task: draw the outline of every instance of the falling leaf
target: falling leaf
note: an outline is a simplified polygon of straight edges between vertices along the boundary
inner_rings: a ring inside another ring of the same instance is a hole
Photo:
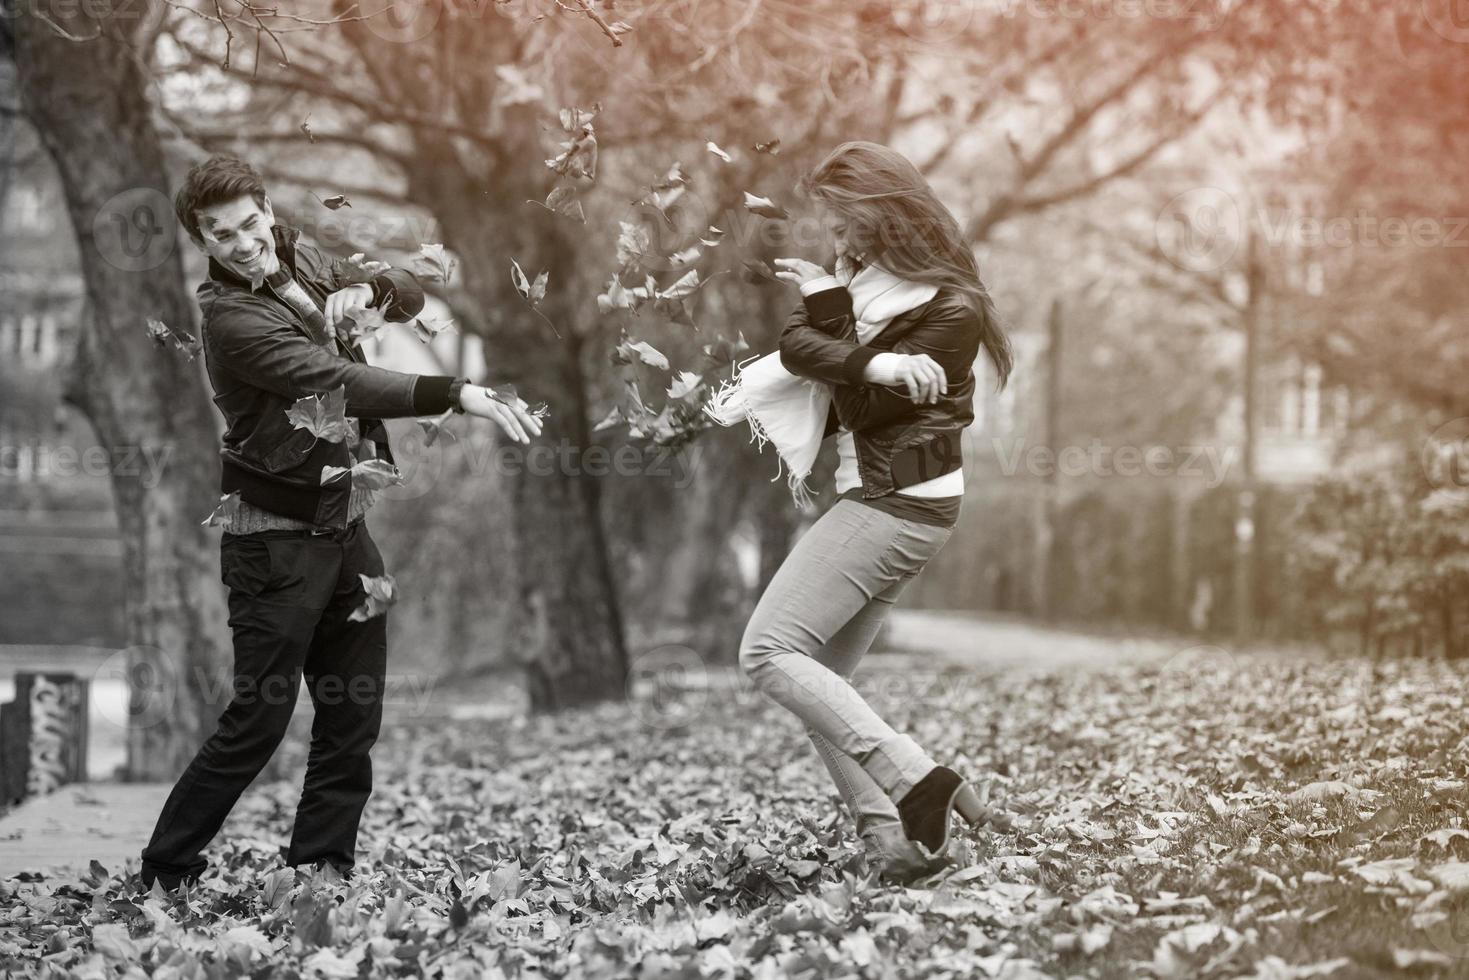
[[[365,596],[364,602],[349,615],[348,619],[352,621],[364,621],[383,614],[397,600],[397,591],[394,577],[390,574],[374,577],[359,573]]]
[[[349,422],[345,413],[345,384],[321,395],[308,395],[296,400],[285,412],[293,427],[307,430],[317,438],[336,443],[342,442],[347,437]]]
[[[571,137],[559,144],[560,151],[555,157],[545,160],[545,166],[567,179],[595,180],[598,157],[598,145],[591,119],[596,112],[588,113],[576,108],[559,110],[562,127]]]
[[[451,438],[455,438],[453,431],[446,427],[446,423],[456,414],[452,408],[439,415],[416,419],[417,423],[424,433],[424,443],[425,447],[434,445],[441,433],[447,434]]]
[[[554,214],[572,218],[585,224],[585,216],[581,203],[572,187],[563,185],[555,188],[550,192],[544,202],[532,201],[527,202],[546,209]]]
[[[201,526],[210,526],[229,525],[237,515],[240,504],[240,491],[236,490],[221,496],[215,509],[201,522]]]
[[[712,141],[707,141],[705,146],[707,151],[720,158],[727,163],[733,161],[728,153]]]
[[[425,344],[429,343],[437,336],[452,328],[455,322],[452,318],[442,317],[427,313],[421,313],[412,321],[412,326],[418,339]]]
[[[676,375],[673,383],[666,392],[670,398],[681,399],[699,391],[705,385],[703,380],[696,372],[682,371]]]
[[[343,207],[351,207],[351,203],[345,195],[335,195],[320,201],[324,206],[331,210],[338,210]]]
[[[196,359],[203,347],[195,336],[176,332],[161,320],[151,317],[145,320],[149,337],[160,348],[172,347],[184,353],[187,360],[191,362]]]
[[[310,143],[315,144],[316,139],[312,130],[309,125],[309,113],[307,118],[299,124],[299,129],[308,139]]]
[[[773,269],[762,260],[754,260],[746,259],[742,264],[742,271],[741,276],[744,281],[757,284],[778,282]]]
[[[704,355],[716,365],[732,363],[738,355],[749,350],[749,346],[741,332],[734,341],[722,338],[710,344],[705,345],[702,350]]]
[[[624,340],[615,350],[612,355],[613,363],[623,364],[630,363],[636,360],[661,370],[669,369],[669,362],[666,356],[645,341],[632,342]]]
[[[365,260],[365,253],[354,253],[346,259],[338,259],[333,269],[339,281],[344,285],[362,284],[369,283],[380,274],[392,268],[387,262],[375,260]]]
[[[420,244],[420,252],[416,259],[420,273],[431,280],[443,282],[447,284],[452,276],[454,265],[453,259],[448,256],[443,245],[439,243]]]
[[[532,308],[536,308],[545,296],[549,272],[544,270],[540,272],[533,283],[528,280],[518,263],[512,258],[512,280],[517,290]]]
[[[785,219],[789,217],[785,209],[773,203],[770,199],[758,196],[746,191],[744,195],[744,206],[753,213],[771,219]]]
[[[606,417],[605,417],[593,427],[593,432],[600,432],[614,427],[625,422],[620,407],[614,406]]]
[[[348,308],[344,313],[336,328],[339,335],[349,344],[356,344],[366,337],[377,341],[389,322],[381,309],[376,307],[358,306]]]
[[[320,483],[324,486],[336,480],[344,474],[350,473],[350,484],[353,488],[377,491],[390,486],[402,485],[404,481],[402,475],[395,465],[384,460],[375,458],[358,462],[349,468],[326,465],[321,470]]]
[[[756,142],[753,147],[756,152],[771,155],[776,155],[779,153],[781,141],[778,137],[767,142]]]

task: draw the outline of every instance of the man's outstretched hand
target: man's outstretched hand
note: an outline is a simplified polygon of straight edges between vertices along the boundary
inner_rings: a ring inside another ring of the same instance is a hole
[[[374,295],[372,287],[367,284],[354,284],[332,293],[326,297],[325,303],[324,316],[329,326],[335,328],[349,310],[355,307],[365,307],[371,303]]]
[[[524,444],[529,442],[532,437],[541,435],[542,427],[540,420],[529,414],[527,403],[518,397],[513,404],[497,400],[487,388],[471,384],[464,384],[460,392],[460,404],[466,414],[490,419],[496,422],[505,434],[517,442]]]

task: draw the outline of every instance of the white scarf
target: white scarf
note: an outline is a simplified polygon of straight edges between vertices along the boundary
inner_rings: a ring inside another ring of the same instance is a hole
[[[820,450],[832,396],[830,384],[794,375],[782,366],[778,351],[736,366],[732,379],[715,394],[704,411],[724,427],[746,422],[760,447],[773,442],[780,460],[788,467],[788,483],[796,503],[804,508],[810,501],[810,488],[805,484]],[[937,292],[937,286],[904,280],[877,266],[867,264],[845,284],[851,296],[856,323],[857,343],[865,345],[878,335],[892,319],[930,301]]]

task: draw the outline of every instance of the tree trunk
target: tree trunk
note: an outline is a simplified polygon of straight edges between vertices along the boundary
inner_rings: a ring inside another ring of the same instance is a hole
[[[88,418],[102,443],[113,453],[110,477],[124,548],[128,675],[132,690],[127,739],[128,774],[135,779],[171,779],[183,768],[221,706],[206,704],[212,671],[227,662],[224,606],[212,534],[199,525],[217,500],[217,430],[199,366],[175,350],[159,350],[147,335],[146,318],[157,317],[177,331],[188,331],[191,319],[159,140],[150,117],[145,78],[130,30],[136,23],[94,11],[85,17],[51,7],[51,17],[70,39],[23,6],[11,23],[22,105],[59,172],[80,254],[89,309],[62,396]],[[150,458],[162,465],[139,465]]]
[[[507,581],[495,583],[507,600],[509,659],[525,666],[532,710],[545,711],[625,696],[628,662],[622,619],[605,530],[600,476],[587,473],[584,453],[594,443],[589,423],[588,380],[583,374],[583,330],[574,290],[576,249],[551,217],[536,224],[526,221],[523,201],[545,195],[533,181],[542,179],[532,168],[520,167],[493,182],[503,207],[467,208],[463,202],[480,197],[446,148],[421,154],[443,169],[428,166],[410,176],[408,194],[441,220],[445,244],[461,258],[464,286],[494,321],[484,349],[490,384],[512,383],[528,402],[546,401],[551,412],[539,439],[505,457],[513,553],[498,563]],[[509,259],[514,256],[530,278],[547,269],[550,284],[541,308],[560,336],[516,294],[510,282]],[[535,158],[529,145],[509,159]]]

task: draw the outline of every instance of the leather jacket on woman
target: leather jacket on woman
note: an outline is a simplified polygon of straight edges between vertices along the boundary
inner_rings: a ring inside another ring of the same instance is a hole
[[[853,433],[864,498],[873,498],[938,477],[962,467],[961,431],[973,421],[974,366],[981,344],[980,314],[951,289],[941,289],[930,302],[894,317],[867,345],[858,344],[850,294],[842,286],[812,293],[789,316],[780,339],[781,363],[790,373],[833,384],[834,396],[827,427],[828,436],[840,426]],[[867,383],[862,379],[867,362],[884,351],[928,355],[944,369],[949,387],[934,404],[914,404],[905,390]]]

